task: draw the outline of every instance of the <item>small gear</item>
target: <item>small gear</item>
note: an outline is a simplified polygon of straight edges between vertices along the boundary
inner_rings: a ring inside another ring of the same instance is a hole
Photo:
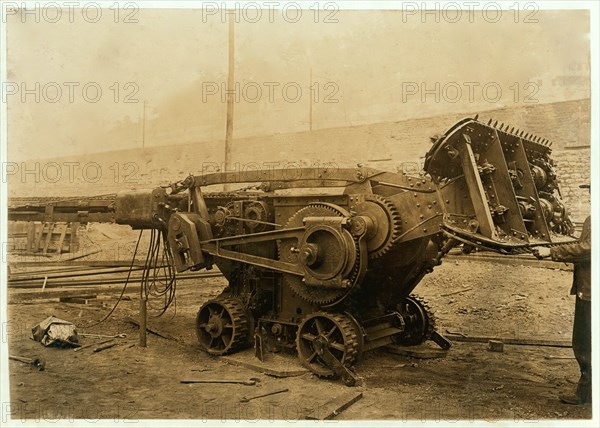
[[[366,235],[368,249],[370,258],[374,259],[380,257],[389,251],[393,244],[395,239],[400,235],[402,228],[402,223],[400,215],[395,205],[388,199],[380,195],[374,194],[367,194],[362,201],[355,204],[353,208],[357,215],[362,215],[370,217],[373,221],[374,225],[374,229]]]
[[[394,341],[399,344],[408,346],[419,344],[430,338],[436,327],[436,319],[427,302],[419,296],[413,294],[404,298],[402,302],[397,305],[397,309],[403,318],[405,323],[404,332],[394,336]]]
[[[213,215],[214,219],[215,226],[218,228],[221,228],[225,226],[227,219],[227,218],[231,216],[231,214],[228,208],[222,206],[218,206]]]
[[[344,314],[325,312],[316,312],[308,316],[299,326],[296,341],[298,356],[303,365],[319,376],[324,377],[331,377],[336,373],[320,358],[314,344],[315,340],[322,340],[337,360],[341,362],[344,366],[349,367],[356,361],[362,351],[359,339],[359,330],[353,319],[349,316]]]
[[[245,226],[249,231],[254,233],[259,232],[266,230],[267,226],[265,223],[269,221],[269,217],[268,206],[264,202],[256,201],[245,204],[243,216],[245,220]]]
[[[360,272],[360,250],[357,239],[352,238],[350,241],[354,247],[355,261],[347,266],[345,278],[351,283],[351,288],[336,288],[312,286],[305,284],[300,276],[289,274],[282,274],[283,280],[292,290],[297,295],[305,301],[322,305],[332,304],[347,294],[355,284]],[[315,216],[330,217],[334,216],[341,217],[348,217],[351,215],[346,210],[333,204],[321,203],[315,203],[302,208],[289,218],[285,226],[287,228],[301,227],[304,223],[304,217]],[[299,263],[298,256],[292,249],[297,245],[296,239],[285,239],[278,242],[279,255],[280,259],[290,263]]]

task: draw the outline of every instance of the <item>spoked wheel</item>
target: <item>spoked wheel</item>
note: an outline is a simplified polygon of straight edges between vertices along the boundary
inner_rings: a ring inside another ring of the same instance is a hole
[[[297,347],[298,355],[303,365],[319,376],[327,377],[335,375],[335,371],[332,365],[340,364],[346,367],[350,367],[356,359],[359,353],[358,328],[352,319],[346,315],[318,312],[307,317],[299,328],[297,338]],[[331,354],[337,361],[331,361],[327,358]]]
[[[241,303],[235,299],[223,298],[218,298],[206,302],[200,309],[197,315],[196,322],[196,331],[201,347],[210,354],[217,355],[223,355],[239,349],[248,343],[248,321],[243,307]]]
[[[403,318],[405,323],[405,328],[404,332],[394,336],[394,341],[399,344],[404,345],[416,345],[422,343],[430,338],[435,329],[435,320],[426,302],[417,296],[412,295],[405,298],[396,308]]]

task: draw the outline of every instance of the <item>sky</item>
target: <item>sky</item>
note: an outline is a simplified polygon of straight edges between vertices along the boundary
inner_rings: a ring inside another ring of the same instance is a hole
[[[402,120],[456,112],[473,112],[533,103],[544,103],[589,97],[589,14],[585,11],[503,12],[500,17],[478,11],[472,14],[411,15],[397,11],[339,11],[334,14],[304,10],[300,18],[274,10],[271,18],[266,10],[258,20],[253,10],[238,11],[239,20],[234,24],[236,100],[234,104],[234,138]],[[1,91],[8,108],[8,158],[12,161],[72,155],[111,150],[218,140],[224,138],[226,113],[225,88],[228,65],[228,26],[225,15],[219,12],[213,15],[201,10],[165,9],[120,10],[104,9],[98,19],[92,11],[75,10],[71,18],[65,9],[58,20],[55,11],[41,10],[38,16],[17,12],[7,17],[7,81]]]

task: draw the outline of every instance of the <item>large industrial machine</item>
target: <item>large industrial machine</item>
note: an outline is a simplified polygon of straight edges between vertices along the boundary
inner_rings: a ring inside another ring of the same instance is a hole
[[[416,345],[430,338],[445,348],[450,344],[435,331],[435,321],[426,303],[411,293],[423,277],[435,268],[450,249],[462,244],[464,252],[477,248],[508,254],[530,251],[535,247],[573,241],[573,226],[561,201],[549,142],[522,132],[470,118],[457,122],[435,141],[426,156],[424,172],[415,176],[366,168],[316,168],[215,173],[189,177],[164,188],[120,192],[111,200],[46,205],[43,209],[29,205],[11,208],[10,220],[110,221],[140,229],[152,229],[164,240],[173,269],[179,272],[218,268],[228,280],[228,285],[219,296],[201,304],[194,324],[200,345],[209,354],[223,355],[254,345],[260,350],[294,351],[305,366],[319,376],[340,376],[349,386],[356,381],[351,366],[364,352],[390,344]],[[245,189],[225,192],[220,187],[244,184]]]

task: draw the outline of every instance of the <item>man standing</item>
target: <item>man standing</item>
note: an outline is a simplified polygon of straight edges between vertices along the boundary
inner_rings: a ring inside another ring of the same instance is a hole
[[[550,257],[553,261],[574,263],[574,274],[573,283],[570,294],[576,296],[575,314],[573,328],[572,343],[574,354],[579,365],[581,374],[575,394],[561,395],[560,400],[568,404],[579,404],[590,403],[592,399],[591,364],[591,218],[589,215],[585,220],[580,238],[576,243],[561,245],[550,248],[539,248],[534,251],[535,256],[540,259]],[[590,184],[583,184],[581,188],[590,188]]]

